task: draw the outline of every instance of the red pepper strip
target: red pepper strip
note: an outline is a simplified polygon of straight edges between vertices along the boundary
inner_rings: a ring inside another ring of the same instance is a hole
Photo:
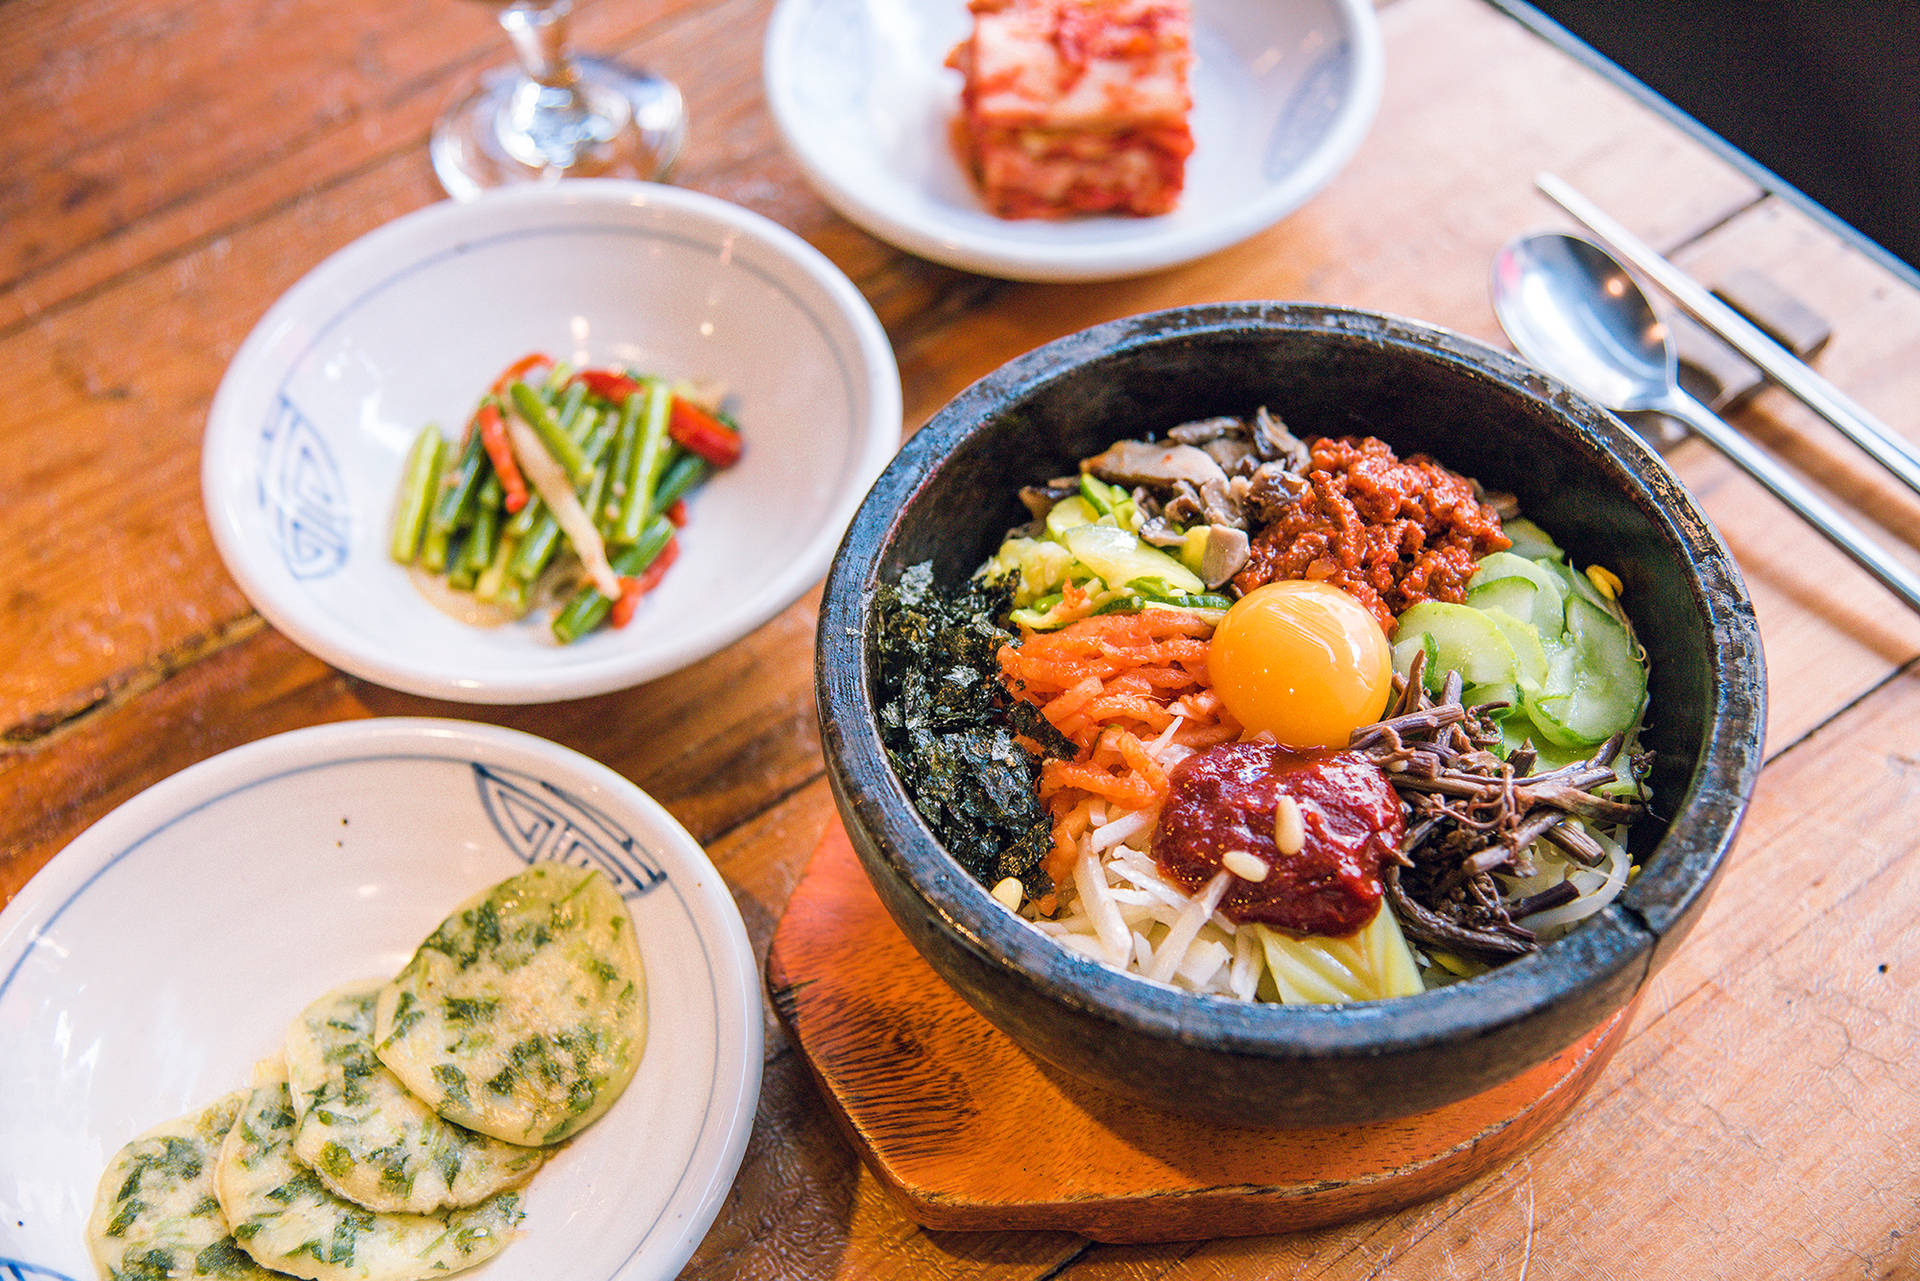
[[[505,395],[509,385],[515,381],[523,381],[528,373],[537,367],[553,365],[552,359],[543,353],[534,352],[524,356],[507,367],[491,386],[491,394],[495,396]]]
[[[638,594],[643,595],[654,589],[677,559],[678,553],[677,538],[671,538],[663,547],[661,552],[652,564],[637,578]]]
[[[684,499],[676,499],[667,509],[664,514],[669,521],[676,527],[684,527],[687,521],[687,511]]]
[[[613,603],[610,613],[610,624],[616,628],[623,627],[630,622],[640,598],[655,588],[676,559],[678,554],[677,539],[670,539],[650,566],[638,577],[621,578],[621,596]]]
[[[526,505],[529,496],[526,483],[512,452],[506,428],[497,404],[490,399],[481,406],[475,420],[484,447],[504,490],[504,507],[508,513],[517,513]]]
[[[614,628],[624,628],[631,620],[641,594],[639,588],[639,579],[635,577],[622,577],[620,581],[621,593],[613,603],[609,615],[610,625]]]
[[[627,400],[641,389],[641,383],[627,376],[610,370],[584,370],[572,376],[571,382],[585,385],[590,393],[619,406],[624,406]]]
[[[677,397],[672,402],[668,432],[674,441],[718,467],[727,467],[738,461],[742,447],[739,433],[703,409]]]

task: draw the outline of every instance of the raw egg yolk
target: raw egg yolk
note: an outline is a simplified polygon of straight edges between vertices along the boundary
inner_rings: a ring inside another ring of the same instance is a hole
[[[1380,719],[1392,691],[1391,657],[1387,638],[1372,614],[1351,595],[1324,582],[1287,579],[1258,587],[1233,604],[1215,630],[1208,657],[1209,674],[1224,705],[1251,732],[1268,731],[1282,744],[1298,748],[1345,748],[1354,729]]]

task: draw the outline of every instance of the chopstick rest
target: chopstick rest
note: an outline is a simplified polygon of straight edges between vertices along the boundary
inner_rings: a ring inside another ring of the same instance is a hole
[[[1666,318],[1675,342],[1683,387],[1722,415],[1737,410],[1771,382],[1763,371],[1710,331],[1683,314],[1673,313]],[[1738,268],[1710,286],[1713,294],[1773,339],[1804,360],[1818,353],[1831,338],[1831,326],[1817,311],[1768,276],[1752,268]],[[1642,435],[1662,453],[1686,437],[1686,429],[1662,415],[1647,415],[1639,426]]]
[[[1753,268],[1739,268],[1712,284],[1710,291],[1752,324],[1803,360],[1809,359],[1826,346],[1832,335],[1831,326],[1816,310],[1769,277]],[[1719,413],[1737,409],[1771,381],[1760,368],[1712,332],[1683,314],[1674,313],[1667,319],[1675,338],[1679,361],[1712,381],[1712,394],[1700,397]]]

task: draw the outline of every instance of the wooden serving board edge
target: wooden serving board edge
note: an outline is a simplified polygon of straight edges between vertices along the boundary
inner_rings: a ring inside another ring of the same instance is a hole
[[[868,885],[838,820],[831,820],[775,933],[768,960],[768,991],[837,1124],[874,1175],[920,1226],[939,1231],[1067,1230],[1103,1242],[1136,1243],[1264,1234],[1327,1226],[1391,1211],[1453,1190],[1504,1165],[1542,1137],[1579,1102],[1625,1038],[1637,1000],[1551,1059],[1476,1098],[1400,1121],[1314,1130],[1235,1129],[1158,1112],[1108,1095],[1089,1111],[1066,1105],[1058,1073],[1021,1052],[934,975],[891,921]],[[954,1037],[963,1028],[965,1048],[950,1046],[993,1079],[968,1087],[964,1070],[942,1074],[968,1092],[963,1108],[908,1087],[924,1060],[893,1076],[888,1063]],[[888,1037],[848,1036],[844,1016],[850,1000],[866,1005],[865,1025],[894,1030]],[[995,1111],[1031,1113],[1035,1097],[1043,1098],[1053,1126],[1041,1134]],[[1039,1167],[1079,1153],[1089,1166],[1050,1186]],[[875,1092],[875,1080],[896,1080],[891,1090]],[[894,975],[889,983],[870,982],[876,971]]]

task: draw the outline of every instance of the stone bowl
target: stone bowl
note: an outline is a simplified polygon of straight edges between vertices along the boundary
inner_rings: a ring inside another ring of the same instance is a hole
[[[1656,456],[1616,418],[1554,380],[1476,341],[1392,316],[1312,305],[1256,302],[1182,308],[1113,321],[1055,341],[1010,362],[959,394],[908,442],[865,497],[837,553],[825,587],[816,663],[825,760],[841,817],[880,900],[931,967],[989,1021],[1044,1064],[1146,1105],[1242,1125],[1289,1127],[1357,1124],[1426,1111],[1486,1090],[1555,1055],[1624,1006],[1667,958],[1697,918],[1733,841],[1762,759],[1765,683],[1759,634],[1740,572],[1705,516]],[[1212,414],[1245,414],[1265,403],[1299,435],[1371,433],[1506,491],[1582,565],[1602,560],[1624,580],[1623,602],[1650,657],[1650,700],[1641,743],[1653,751],[1653,811],[1630,834],[1641,874],[1612,904],[1561,939],[1481,977],[1410,997],[1335,1006],[1281,1006],[1194,995],[1112,970],[1069,952],[1004,910],[932,837],[888,761],[878,729],[870,628],[876,588],[928,560],[938,581],[959,582],[978,567],[1008,528],[1025,520],[1017,487],[1064,473],[1111,442]]]

